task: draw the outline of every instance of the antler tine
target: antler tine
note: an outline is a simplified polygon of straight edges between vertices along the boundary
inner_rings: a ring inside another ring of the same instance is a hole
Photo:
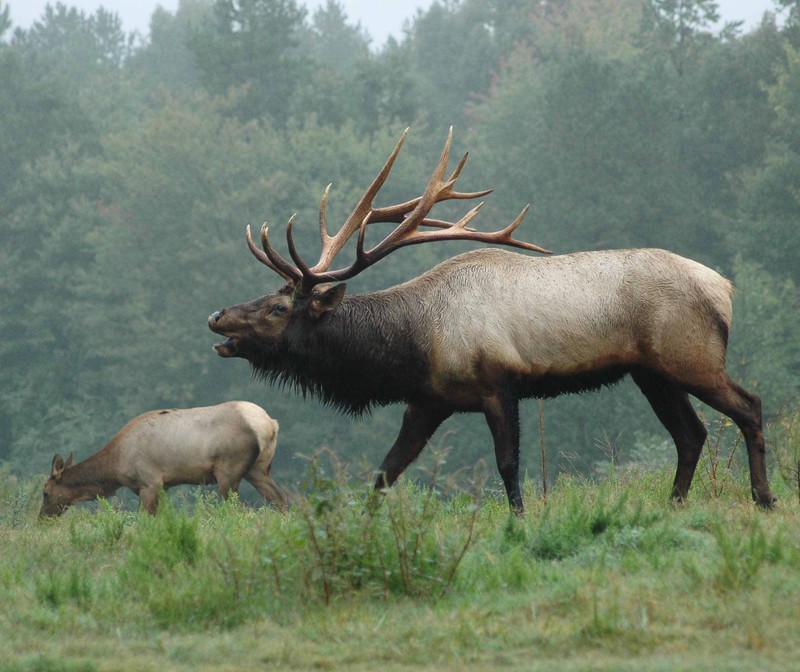
[[[302,275],[300,271],[285,260],[274,250],[268,240],[268,228],[265,222],[262,226],[260,234],[263,250],[258,249],[252,238],[250,226],[246,226],[246,238],[247,244],[251,252],[259,261],[278,274],[288,282],[298,282],[302,279]]]
[[[450,127],[447,140],[438,164],[425,193],[429,193],[432,182],[438,174],[439,187],[433,204],[446,200],[469,200],[483,197],[493,192],[492,188],[473,192],[457,192],[454,187],[469,157],[468,152],[463,155],[455,169],[444,183],[440,182],[449,157],[450,147],[452,139],[452,127]],[[373,209],[369,223],[378,222],[403,222],[408,215],[420,205],[424,195],[398,205]],[[429,226],[437,228],[450,228],[453,224],[440,220],[422,218],[416,226]]]
[[[462,170],[468,159],[469,153],[465,152],[458,164],[456,168],[451,175],[449,179],[454,183],[458,178]]]
[[[477,215],[484,204],[484,202],[480,202],[463,216],[459,221],[454,224],[449,228],[467,231],[474,231],[467,226]]]
[[[469,155],[468,152],[463,155],[456,168],[450,176],[448,180],[448,184],[443,191],[443,195],[448,199],[470,199],[482,197],[491,193],[494,189],[488,189],[476,192],[457,192],[452,189],[468,159]]]
[[[453,188],[468,158],[468,153],[465,153],[458,165],[448,179],[440,194],[439,201],[446,200],[469,200],[489,195],[493,190],[489,189],[473,192],[457,192]],[[421,196],[406,202],[391,206],[373,209],[369,223],[388,222],[400,222],[420,203]],[[419,224],[427,226],[432,226],[440,228],[447,228],[451,224],[436,220],[425,219]]]
[[[449,159],[450,150],[452,142],[453,127],[449,126],[448,135],[437,165],[421,197],[420,202],[415,210],[427,213],[436,201],[436,197],[443,186],[450,190],[456,179],[448,180],[447,186],[442,184],[442,178],[446,170]],[[414,212],[412,212],[409,218],[413,216]]]
[[[469,211],[456,223],[442,222],[444,231],[434,232],[426,232],[414,231],[390,244],[384,245],[385,241],[368,251],[363,250],[363,242],[365,229],[367,222],[363,224],[359,237],[357,251],[357,262],[360,266],[359,270],[375,263],[400,247],[437,240],[480,240],[488,234],[476,231],[467,226],[478,214],[485,203],[480,202]],[[513,225],[515,229],[522,220],[519,216]],[[433,221],[438,223],[438,219]]]
[[[385,182],[409,132],[409,128],[406,128],[397,143],[381,170],[359,201],[338,232],[333,237],[327,234],[327,225],[323,224],[324,216],[324,210],[327,200],[327,190],[324,196],[321,211],[320,227],[323,249],[318,263],[311,268],[312,275],[327,270],[336,255],[359,228],[364,217],[371,213],[373,200]]]
[[[251,252],[259,261],[267,266],[272,270],[279,272],[277,268],[272,264],[264,251],[256,247],[252,237],[249,223],[246,227],[246,242]],[[266,227],[266,223],[261,226]]]
[[[329,238],[327,230],[326,214],[325,213],[329,194],[333,183],[329,183],[325,189],[320,205],[319,218],[320,236],[323,246],[328,238]]]
[[[287,243],[290,255],[295,263],[302,277],[306,277],[311,274],[310,268],[308,266],[302,259],[297,251],[293,238],[292,230],[296,214],[295,212],[288,221],[286,233]]]
[[[534,244],[517,240],[510,235],[518,228],[530,208],[530,204],[527,204],[520,213],[515,220],[502,230],[497,232],[484,233],[486,242],[491,242],[500,243],[544,254],[552,254],[552,251]]]
[[[261,237],[262,247],[274,265],[281,267],[284,272],[288,275],[291,282],[298,283],[302,280],[303,276],[300,270],[288,262],[275,251],[268,239],[268,227],[264,223],[261,230]]]
[[[417,202],[412,210],[403,218],[401,222],[377,247],[385,245],[392,246],[395,241],[406,236],[417,229],[433,206],[438,202],[443,191],[452,190],[452,186],[455,181],[452,177],[447,182],[443,182],[442,178],[446,171],[452,140],[453,129],[451,125],[449,129],[447,138],[436,167],[430,177],[422,195],[413,201]],[[463,159],[457,170],[463,167]],[[362,230],[366,224],[362,224]]]

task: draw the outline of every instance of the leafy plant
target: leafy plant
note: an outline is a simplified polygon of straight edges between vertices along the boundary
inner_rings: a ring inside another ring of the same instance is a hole
[[[92,581],[85,569],[74,565],[66,569],[50,570],[42,576],[36,576],[34,581],[38,600],[44,604],[56,608],[69,602],[82,606],[88,606],[91,602],[93,596]]]
[[[308,562],[303,569],[303,585],[313,593],[320,587],[322,602],[327,605],[337,595],[360,590],[379,591],[386,595],[394,594],[442,596],[451,585],[460,562],[473,541],[478,507],[474,501],[465,509],[457,503],[457,510],[444,506],[437,497],[435,480],[423,491],[410,482],[400,483],[386,493],[384,501],[376,501],[374,493],[354,490],[344,482],[342,466],[333,458],[335,477],[328,476],[322,469],[317,455],[311,462],[312,495],[297,507],[305,525],[306,538],[302,541],[308,550]],[[438,529],[438,520],[445,512],[465,519],[463,531],[445,534]]]
[[[120,573],[124,582],[134,586],[146,584],[154,577],[166,578],[170,576],[175,568],[181,566],[192,566],[202,554],[202,544],[199,534],[199,520],[180,512],[171,503],[163,490],[159,497],[158,512],[156,516],[139,513],[136,530],[131,540],[131,551],[126,557]]]
[[[736,590],[749,587],[753,584],[756,576],[763,564],[769,560],[771,551],[769,543],[764,532],[757,523],[752,523],[744,534],[728,530],[722,525],[715,526],[714,534],[721,556],[721,563],[714,582],[717,588],[724,591]]]
[[[639,525],[642,513],[641,506],[629,511],[627,497],[623,494],[617,497],[609,494],[607,488],[601,487],[596,500],[588,501],[580,495],[580,489],[576,487],[571,489],[566,499],[544,505],[539,518],[529,531],[529,549],[534,557],[547,560],[560,560],[577,554],[594,540],[609,532]]]
[[[742,437],[739,431],[728,418],[720,418],[716,423],[716,430],[709,433],[699,462],[700,472],[700,480],[706,493],[714,498],[718,499],[726,488],[734,486],[737,482],[734,466],[737,448],[741,444]],[[733,441],[728,440],[733,431],[734,435]],[[727,450],[727,457],[724,456],[723,452]]]

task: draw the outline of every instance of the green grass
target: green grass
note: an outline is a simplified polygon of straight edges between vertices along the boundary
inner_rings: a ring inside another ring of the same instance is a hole
[[[163,500],[157,517],[115,509],[109,504],[74,508],[57,521],[36,521],[36,483],[9,485],[0,505],[0,530],[4,551],[0,566],[0,670],[36,671],[308,669],[389,670],[715,670],[792,669],[800,655],[796,610],[800,593],[800,506],[796,495],[780,477],[773,478],[782,503],[774,513],[756,510],[737,476],[716,497],[697,483],[686,505],[668,503],[670,473],[621,472],[598,484],[564,476],[550,489],[546,503],[526,484],[527,514],[520,519],[510,517],[503,499],[495,495],[443,497],[403,482],[376,507],[366,491],[314,472],[307,497],[298,498],[288,515],[201,495],[182,506]]]

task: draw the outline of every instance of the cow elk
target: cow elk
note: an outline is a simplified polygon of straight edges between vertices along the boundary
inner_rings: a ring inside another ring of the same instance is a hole
[[[512,510],[524,511],[519,482],[519,400],[596,389],[630,374],[673,439],[679,456],[671,497],[681,501],[686,497],[708,432],[690,403],[689,393],[733,420],[743,433],[747,446],[753,499],[766,508],[775,502],[767,480],[760,399],[735,383],[724,369],[731,316],[732,285],[718,273],[698,263],[660,249],[626,249],[535,257],[495,248],[483,248],[452,257],[418,277],[381,291],[346,297],[344,282],[403,246],[454,239],[503,244],[550,255],[547,250],[512,238],[526,211],[504,229],[487,233],[469,228],[480,204],[455,223],[428,218],[433,206],[442,201],[477,198],[490,192],[461,193],[454,186],[468,156],[445,178],[453,129],[423,195],[403,203],[381,207],[372,205],[406,137],[405,132],[387,161],[338,232],[329,236],[325,214],[329,186],[322,199],[319,218],[322,254],[312,267],[300,257],[292,238],[293,216],[286,231],[291,263],[275,250],[263,225],[259,249],[247,228],[246,240],[252,253],[287,283],[276,293],[215,312],[207,319],[210,330],[228,339],[214,346],[219,356],[248,359],[255,373],[271,382],[287,383],[348,413],[359,414],[373,406],[402,402],[406,405],[400,433],[382,462],[375,487],[389,487],[418,455],[439,424],[456,412],[483,412],[493,437],[496,461]],[[380,221],[398,224],[381,242],[367,249],[366,228]],[[356,255],[351,264],[331,269],[334,258],[356,233]]]
[[[218,484],[223,497],[237,492],[242,479],[251,483],[266,501],[283,510],[287,502],[286,496],[269,474],[276,446],[278,423],[257,405],[240,400],[208,407],[151,411],[138,416],[125,425],[104,448],[73,466],[71,453],[66,462],[57,454],[53,459],[51,475],[44,487],[40,517],[61,515],[70,505],[111,495],[123,486],[138,494],[143,509],[155,515],[160,490],[181,484]]]

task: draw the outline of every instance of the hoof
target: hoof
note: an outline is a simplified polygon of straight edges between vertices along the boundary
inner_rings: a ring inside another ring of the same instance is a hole
[[[776,508],[776,506],[779,498],[768,491],[765,493],[759,493],[754,490],[753,493],[753,499],[759,507],[768,510]]]

